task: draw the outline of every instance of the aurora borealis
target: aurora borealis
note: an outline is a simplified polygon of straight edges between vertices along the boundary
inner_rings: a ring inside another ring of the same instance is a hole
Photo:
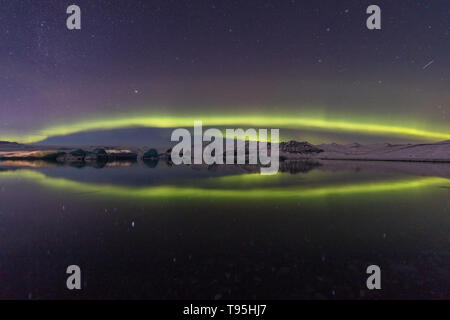
[[[52,136],[65,135],[86,131],[140,127],[166,128],[185,127],[192,127],[194,122],[198,119],[202,120],[206,126],[223,126],[231,127],[235,126],[252,127],[268,127],[293,129],[306,128],[312,128],[327,131],[346,131],[357,133],[376,135],[412,137],[421,140],[440,140],[450,139],[450,132],[441,132],[422,130],[410,127],[388,126],[390,125],[342,121],[325,120],[313,118],[299,117],[284,117],[241,116],[234,117],[220,116],[213,117],[200,115],[197,117],[177,117],[139,116],[128,118],[109,119],[83,122],[61,126],[57,126],[44,129],[34,135],[28,136],[24,136],[10,137],[9,140],[27,143],[38,142]]]
[[[191,127],[196,119],[203,121],[205,126],[230,127],[267,127],[324,133],[315,142],[334,142],[338,133],[345,133],[349,142],[365,140],[368,135],[372,140],[385,142],[397,138],[407,141],[437,141],[450,139],[448,119],[450,97],[448,72],[450,47],[446,1],[419,1],[407,6],[387,1],[379,1],[383,11],[383,30],[371,31],[365,27],[367,1],[320,1],[312,3],[304,1],[158,1],[76,1],[82,11],[82,30],[69,31],[65,27],[67,1],[51,1],[39,2],[27,0],[18,2],[7,1],[0,12],[0,140],[34,143],[53,137],[89,131],[144,127],[159,128]]]
[[[401,180],[362,182],[357,183],[314,187],[268,188],[239,190],[234,188],[221,189],[206,187],[192,187],[168,185],[140,187],[123,186],[111,184],[88,183],[75,181],[65,178],[56,178],[31,170],[20,170],[16,172],[0,172],[0,180],[9,178],[16,179],[22,178],[48,188],[52,189],[73,191],[86,193],[93,192],[100,193],[96,196],[101,195],[111,197],[146,199],[180,198],[219,199],[280,199],[313,198],[337,195],[342,196],[354,196],[358,194],[364,194],[402,191],[411,189],[422,188],[439,185],[448,186],[449,179],[437,177],[405,178]],[[260,175],[245,175],[236,177],[240,179],[248,179],[265,177]]]

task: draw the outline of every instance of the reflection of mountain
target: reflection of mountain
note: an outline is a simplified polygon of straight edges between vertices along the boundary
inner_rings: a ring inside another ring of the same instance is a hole
[[[290,141],[279,143],[279,157],[282,167],[288,167],[288,163],[282,163],[291,160],[345,160],[423,162],[437,162],[450,163],[450,141],[425,144],[384,144],[362,145],[356,143],[348,145],[330,144],[315,146],[305,142]],[[152,160],[162,159],[169,162],[171,158],[171,149],[165,147],[153,148],[145,147],[89,146],[80,148],[68,147],[23,145],[19,144],[1,142],[0,147],[0,160],[16,161],[31,160],[35,161],[40,160],[52,161],[60,163],[88,163],[99,162]],[[247,160],[250,148],[247,141],[245,153]],[[267,147],[270,154],[273,147],[269,143]],[[237,156],[236,149],[233,155]]]
[[[158,164],[159,160],[157,159],[144,159],[143,161],[145,165],[149,167],[150,168],[156,168]]]
[[[204,177],[212,177],[232,175],[260,174],[260,167],[256,165],[187,165],[175,166],[168,161],[161,159],[138,161],[80,162],[68,163],[64,164],[46,161],[28,161],[24,160],[18,161],[0,161],[0,170],[3,171],[29,168],[36,169],[63,167],[69,167],[89,170],[91,168],[104,169],[105,176],[115,176],[115,169],[121,169],[128,168],[131,170],[144,170],[146,176],[150,174],[157,176],[157,181],[165,180],[178,181],[184,177],[189,177],[194,174]],[[450,178],[450,167],[449,163],[415,162],[389,161],[363,161],[341,160],[288,160],[280,162],[280,167],[279,172],[283,173],[298,174],[305,174],[313,170],[318,170],[324,172],[341,172],[356,173],[365,172],[369,173],[402,174],[414,176],[426,176]]]
[[[322,165],[318,162],[317,161],[305,160],[299,160],[301,161],[295,160],[288,160],[280,162],[280,171],[283,172],[288,172],[292,174],[301,173],[305,173],[310,171]]]

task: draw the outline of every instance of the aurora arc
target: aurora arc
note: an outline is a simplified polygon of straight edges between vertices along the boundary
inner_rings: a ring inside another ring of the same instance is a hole
[[[50,137],[67,135],[86,131],[107,130],[140,127],[167,128],[193,127],[194,121],[202,121],[204,127],[227,127],[234,128],[239,127],[299,129],[311,129],[336,132],[349,132],[375,135],[413,137],[422,140],[446,140],[450,139],[450,132],[445,127],[444,131],[432,131],[425,129],[418,128],[414,126],[409,127],[386,124],[367,123],[356,121],[350,121],[327,119],[317,117],[253,115],[226,116],[191,116],[187,117],[179,116],[160,116],[138,115],[118,118],[108,118],[97,120],[86,120],[64,125],[52,126],[35,131],[33,134],[28,134],[13,136],[0,136],[0,140],[14,141],[24,143],[35,143]]]
[[[170,185],[164,186],[149,186],[143,187],[81,182],[76,181],[65,178],[57,178],[48,176],[40,172],[29,170],[19,170],[17,171],[6,171],[0,172],[0,179],[12,179],[23,178],[45,187],[60,190],[65,190],[84,191],[82,193],[95,192],[96,196],[103,195],[118,197],[147,199],[156,198],[177,198],[181,197],[196,198],[255,199],[304,198],[314,198],[333,195],[339,195],[344,196],[365,193],[372,193],[398,191],[406,189],[412,189],[441,184],[450,185],[450,179],[437,177],[413,178],[398,180],[364,182],[360,183],[347,184],[312,187],[272,188],[239,190],[237,189],[223,189],[175,186]]]

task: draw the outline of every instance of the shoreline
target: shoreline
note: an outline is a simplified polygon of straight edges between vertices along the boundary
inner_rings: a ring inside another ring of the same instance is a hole
[[[387,143],[383,144],[361,145],[356,143],[344,145],[334,143],[330,144],[314,145],[304,142],[290,141],[279,143],[279,159],[281,163],[287,160],[294,161],[316,161],[320,160],[327,161],[375,161],[398,162],[437,163],[450,163],[450,141],[425,144],[402,144],[394,145]],[[66,146],[50,146],[28,145],[6,142],[1,142],[0,147],[0,161],[44,161],[60,163],[78,163],[82,162],[91,163],[99,162],[142,161],[162,160],[171,161],[171,148],[165,149],[167,151],[159,151],[155,148],[143,147],[103,146],[80,146],[76,147]],[[246,159],[249,153],[249,143],[245,147]],[[271,145],[268,144],[268,151],[270,155]]]

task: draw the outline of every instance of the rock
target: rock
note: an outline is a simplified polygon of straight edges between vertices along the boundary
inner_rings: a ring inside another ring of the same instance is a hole
[[[67,162],[84,162],[87,152],[81,149],[77,149],[77,150],[71,152],[67,154],[65,154],[64,161]]]
[[[103,157],[107,158],[108,155],[105,149],[101,148],[98,148],[93,151],[93,153],[94,153],[99,157]]]
[[[323,150],[318,148],[307,142],[288,141],[290,142],[282,142],[279,144],[279,148],[280,152],[293,153],[299,153],[303,154],[308,153],[318,153],[323,152]]]
[[[65,155],[67,153],[63,152],[53,152],[55,153],[50,153],[46,154],[41,157],[41,160],[48,161],[57,161],[58,158]]]
[[[99,162],[103,163],[108,161],[108,155],[105,149],[99,148],[98,148],[90,152],[89,151],[86,155],[84,160],[87,162]]]
[[[130,161],[137,161],[137,153],[131,152],[117,152],[115,153],[109,153],[108,156],[108,160],[111,161],[121,161],[125,160]]]
[[[61,162],[75,163],[94,162],[100,162],[104,163],[108,161],[108,155],[104,149],[98,148],[91,152],[80,149],[75,150],[68,153],[61,153],[56,159],[56,161]]]
[[[66,154],[65,152],[61,152],[57,158],[56,156],[56,161],[60,163],[65,162]]]
[[[148,151],[143,154],[143,159],[146,160],[151,160],[158,159],[158,151],[155,149],[149,149]]]

